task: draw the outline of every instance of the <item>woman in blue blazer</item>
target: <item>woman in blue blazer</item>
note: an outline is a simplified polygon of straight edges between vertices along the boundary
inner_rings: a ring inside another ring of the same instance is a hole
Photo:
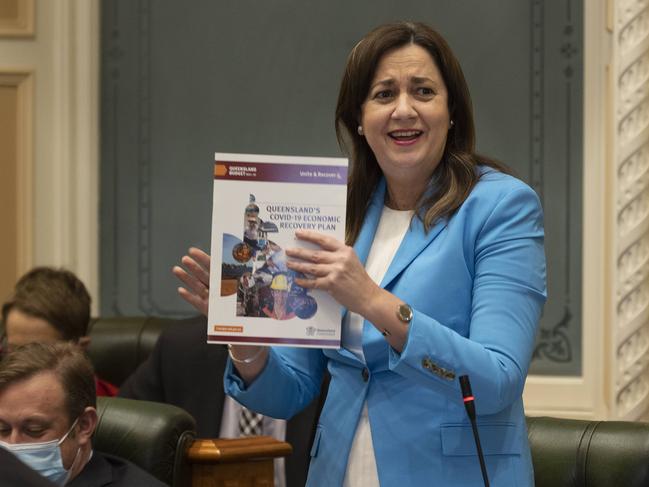
[[[457,377],[468,374],[475,394],[480,436],[492,487],[532,486],[534,482],[522,398],[538,321],[546,297],[542,212],[537,196],[527,185],[507,174],[499,164],[474,153],[474,128],[470,97],[460,66],[443,38],[424,24],[402,22],[379,27],[370,33],[351,51],[341,87],[336,115],[339,140],[350,146],[353,161],[348,188],[347,245],[315,232],[297,232],[296,237],[319,245],[321,250],[289,249],[290,267],[309,276],[297,283],[305,287],[327,290],[343,307],[343,349],[329,350],[232,346],[225,376],[226,391],[245,406],[274,417],[289,418],[309,404],[318,393],[325,369],[331,374],[329,392],[316,430],[307,486],[480,486],[482,479],[471,428],[464,407]]]

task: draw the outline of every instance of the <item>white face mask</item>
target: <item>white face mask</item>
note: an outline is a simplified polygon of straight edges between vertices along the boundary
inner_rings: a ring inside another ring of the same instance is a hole
[[[44,477],[57,484],[62,486],[66,484],[69,479],[73,466],[77,459],[80,449],[77,449],[77,453],[70,469],[66,470],[63,465],[60,447],[77,423],[78,419],[76,419],[70,428],[60,440],[55,439],[47,442],[11,444],[0,441],[0,446],[14,454],[21,461]]]

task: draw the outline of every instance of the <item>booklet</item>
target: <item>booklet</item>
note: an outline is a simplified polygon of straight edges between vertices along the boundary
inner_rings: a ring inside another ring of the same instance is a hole
[[[237,343],[326,348],[339,348],[341,337],[341,307],[327,292],[300,287],[294,277],[304,277],[287,268],[285,248],[316,246],[294,239],[297,228],[313,230],[344,241],[346,208],[347,158],[279,156],[215,153],[214,175],[208,337],[208,343]]]

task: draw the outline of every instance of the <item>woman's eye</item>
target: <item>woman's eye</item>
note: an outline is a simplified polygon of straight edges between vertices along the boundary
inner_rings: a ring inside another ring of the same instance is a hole
[[[378,92],[377,92],[374,97],[377,99],[384,99],[388,98],[392,96],[392,91],[388,90],[383,90]]]
[[[435,94],[432,88],[424,87],[419,87],[418,89],[417,87],[417,92],[419,95],[428,96]]]

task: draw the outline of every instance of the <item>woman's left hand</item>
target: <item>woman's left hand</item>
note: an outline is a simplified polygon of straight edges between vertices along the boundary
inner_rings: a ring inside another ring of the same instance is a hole
[[[320,249],[291,248],[286,249],[286,253],[291,259],[286,264],[292,270],[304,273],[311,277],[306,279],[295,278],[295,282],[304,288],[325,290],[339,303],[351,311],[365,316],[365,308],[379,294],[381,290],[368,275],[352,247],[348,246],[332,237],[314,231],[300,230],[295,233],[296,238],[318,245]]]

